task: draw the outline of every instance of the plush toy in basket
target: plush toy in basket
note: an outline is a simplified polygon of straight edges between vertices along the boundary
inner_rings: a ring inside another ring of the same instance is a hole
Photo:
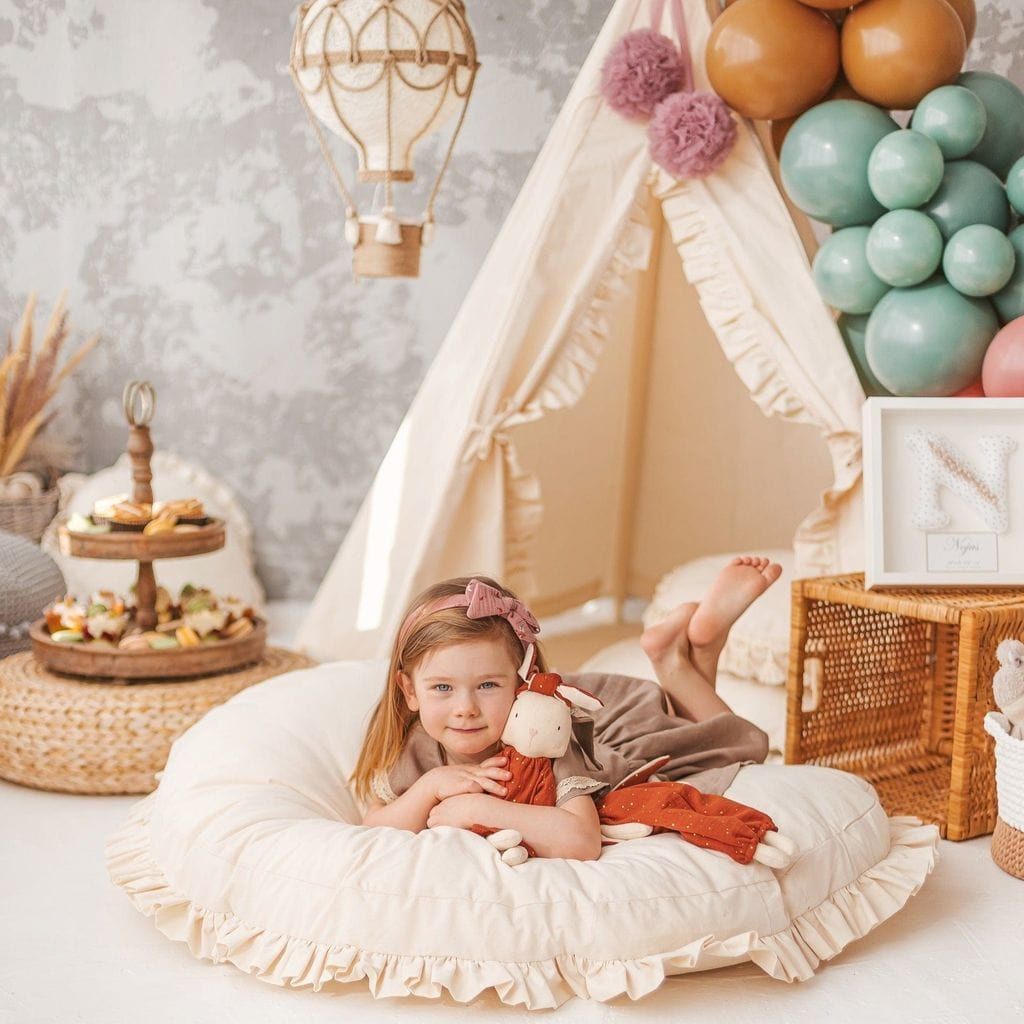
[[[1017,639],[1008,639],[1001,642],[997,649],[997,656],[1000,666],[993,679],[993,694],[995,701],[1010,723],[1010,736],[1019,739],[1024,739],[1024,643]]]
[[[988,712],[984,722],[985,729],[995,739],[996,775],[998,806],[998,815],[992,841],[992,856],[997,865],[1015,877],[1024,878],[1024,643],[1016,639],[1007,639],[998,644],[997,653],[1000,667],[993,680],[993,695],[1002,712]]]
[[[648,781],[670,759],[666,756],[647,763],[622,780],[597,803],[604,841],[613,842],[646,837],[656,832],[674,831],[690,843],[723,852],[742,864],[754,860],[780,870],[788,866],[797,851],[794,843],[780,834],[769,815],[721,796],[702,793],[684,782]],[[566,684],[557,673],[535,673],[518,690],[503,731],[501,752],[513,777],[506,784],[506,799],[525,805],[556,806],[556,783],[552,760],[565,756],[573,737],[573,719],[604,706],[597,697],[578,687]],[[488,838],[508,865],[519,865],[534,855],[517,830],[474,826],[473,831]]]

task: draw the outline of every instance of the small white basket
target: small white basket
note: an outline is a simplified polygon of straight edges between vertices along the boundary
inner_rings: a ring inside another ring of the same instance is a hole
[[[1024,739],[1011,736],[1009,719],[1000,712],[989,712],[984,719],[984,728],[995,739],[996,777],[998,815],[992,841],[992,856],[997,865],[1011,875],[1024,879]]]

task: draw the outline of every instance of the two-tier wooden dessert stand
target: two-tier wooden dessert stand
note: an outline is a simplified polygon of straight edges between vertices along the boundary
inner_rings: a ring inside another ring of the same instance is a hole
[[[85,643],[63,643],[52,640],[44,620],[36,621],[31,630],[34,657],[47,669],[72,675],[121,681],[167,679],[208,675],[233,670],[260,660],[266,643],[266,623],[254,618],[254,629],[245,636],[168,650],[122,649]],[[202,525],[187,532],[168,532],[151,535],[130,531],[91,533],[72,531],[65,522],[57,529],[62,553],[83,558],[138,561],[135,626],[151,631],[157,623],[156,601],[157,587],[153,565],[156,560],[200,555],[221,549],[225,543],[225,523],[221,518],[210,518]],[[127,449],[132,462],[133,502],[151,505],[153,501],[151,460],[154,449],[149,428],[155,408],[155,395],[149,383],[135,381],[125,388],[123,404],[130,431]]]
[[[212,708],[246,688],[274,676],[315,664],[302,654],[266,645],[266,623],[256,618],[253,631],[242,637],[165,650],[134,650],[84,642],[62,643],[52,640],[43,619],[31,628],[33,651],[10,656],[0,664],[0,778],[41,789],[90,794],[146,793],[154,789],[174,741]],[[215,552],[225,544],[225,523],[214,517],[196,529],[147,535],[139,532],[90,533],[59,527],[60,548],[68,555],[87,558],[137,560],[135,626],[150,631],[157,621],[154,561]],[[135,381],[125,390],[124,409],[131,430],[128,448],[132,463],[134,502],[152,504],[151,465],[153,447],[148,428],[156,402],[150,385]]]

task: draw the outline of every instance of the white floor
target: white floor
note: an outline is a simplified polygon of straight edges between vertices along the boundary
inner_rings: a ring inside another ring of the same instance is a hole
[[[135,798],[70,796],[36,791],[0,782],[0,1024],[313,1024],[344,1021],[514,1020],[526,1014],[487,996],[466,1007],[449,1000],[374,1000],[362,983],[319,993],[277,989],[233,968],[194,960],[183,945],[166,940],[108,881],[103,858],[104,838],[120,824]],[[606,1005],[573,1000],[552,1014],[565,1021],[706,1021],[853,1024],[988,1022],[999,1024],[1024,1021],[1024,883],[1001,872],[990,859],[988,837],[963,843],[942,843],[937,869],[902,912],[825,966],[812,981],[790,986],[771,980],[751,964],[672,979],[637,1004],[624,997]],[[274,635],[280,643],[293,633],[301,605],[276,607]]]

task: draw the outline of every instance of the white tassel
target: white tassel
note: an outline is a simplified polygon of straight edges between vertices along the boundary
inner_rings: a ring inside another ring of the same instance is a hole
[[[349,244],[354,247],[358,245],[360,238],[360,223],[357,215],[352,214],[346,217],[345,228],[345,237]]]
[[[385,207],[378,223],[375,236],[378,243],[390,245],[397,245],[402,243],[401,229],[400,225],[394,217],[394,211],[392,207]]]
[[[432,219],[428,219],[423,224],[421,232],[421,243],[424,247],[430,244],[434,237],[435,231],[435,224]]]

